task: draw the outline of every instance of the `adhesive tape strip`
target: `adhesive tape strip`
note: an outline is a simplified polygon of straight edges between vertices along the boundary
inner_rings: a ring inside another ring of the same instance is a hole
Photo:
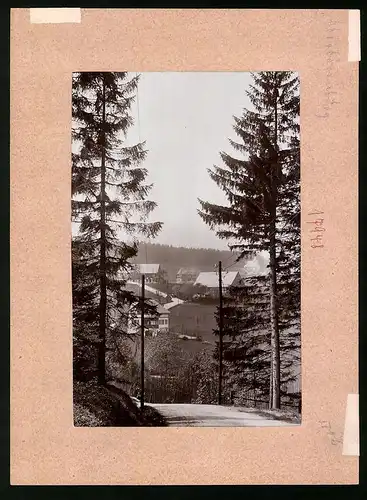
[[[39,24],[58,23],[81,23],[81,8],[30,8],[30,22]]]
[[[345,423],[343,445],[343,455],[354,456],[359,456],[359,394],[348,394],[346,412],[345,419]]]
[[[360,29],[360,10],[349,10],[349,16],[348,39],[348,61],[352,62],[361,61],[361,52]]]

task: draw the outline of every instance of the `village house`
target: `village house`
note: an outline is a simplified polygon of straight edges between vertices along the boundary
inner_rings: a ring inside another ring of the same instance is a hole
[[[176,284],[194,283],[199,274],[199,271],[193,268],[180,268],[176,276]]]
[[[219,276],[218,272],[201,272],[195,281],[194,286],[200,285],[206,287],[211,294],[217,294],[219,290]],[[222,273],[222,289],[224,293],[229,287],[234,286],[242,286],[244,277],[243,273],[236,271],[226,272],[226,271]]]
[[[149,304],[155,306],[157,311],[158,315],[145,314],[145,328],[152,331],[152,334],[156,334],[159,330],[161,332],[169,330],[169,319],[170,311],[162,306],[171,302],[172,298],[168,295],[147,285],[145,288],[145,298]],[[140,313],[136,312],[133,316],[131,313],[127,312],[129,318],[128,321],[128,332],[132,334],[140,331],[141,325],[141,320]],[[125,286],[126,290],[134,293],[137,297],[141,296],[141,284],[137,282],[128,281]]]
[[[132,271],[130,280],[136,281],[140,281],[143,274],[145,275],[145,283],[158,283],[162,282],[165,278],[165,272],[160,264],[135,264],[133,268],[133,273]]]
[[[148,312],[144,314],[144,325],[145,335],[155,336],[159,333],[169,332],[169,319],[170,311],[153,299],[149,299],[149,304],[156,307],[157,314],[152,314]],[[132,334],[140,332],[141,328],[141,314],[135,311],[134,314],[130,314],[128,320],[128,333]]]

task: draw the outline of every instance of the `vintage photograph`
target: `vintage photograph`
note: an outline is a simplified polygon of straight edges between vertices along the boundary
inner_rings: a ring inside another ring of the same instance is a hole
[[[289,71],[260,72],[84,72],[72,74],[71,248],[73,315],[73,403],[74,425],[91,427],[152,426],[267,427],[300,425],[301,421],[301,274],[300,187],[300,75]]]

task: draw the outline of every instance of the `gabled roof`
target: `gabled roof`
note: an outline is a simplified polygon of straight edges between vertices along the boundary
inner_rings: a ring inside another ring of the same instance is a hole
[[[128,280],[126,285],[126,289],[133,291],[139,294],[141,293],[141,286],[142,286],[140,282],[136,282]],[[164,298],[168,298],[168,294],[159,290],[148,285],[145,285],[145,291],[149,293],[156,295],[154,296],[159,296]]]
[[[180,299],[176,298],[172,298],[174,299],[170,302],[163,305],[164,308],[168,310],[172,309],[172,308],[177,306],[183,303],[184,303],[184,301]]]
[[[166,294],[148,286],[145,286],[145,293],[146,299],[155,305],[160,305],[157,309],[160,315],[167,312],[167,310],[163,310],[160,303],[154,297],[162,297],[167,299],[167,294]],[[126,283],[125,288],[128,291],[133,292],[137,296],[141,296],[141,284],[130,281]]]
[[[153,299],[150,299],[148,300],[150,304],[156,306],[156,311],[157,309],[158,314],[162,315],[163,314],[169,314],[170,312],[169,310],[163,307],[163,306]]]
[[[200,285],[205,286],[209,288],[219,288],[219,276],[217,272],[201,272],[195,281],[194,285]],[[237,271],[229,272],[224,271],[222,274],[222,281],[223,287],[227,287],[231,286],[236,278],[239,274]]]

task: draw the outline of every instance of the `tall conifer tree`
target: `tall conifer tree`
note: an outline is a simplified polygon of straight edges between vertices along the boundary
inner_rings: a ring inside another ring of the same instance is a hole
[[[128,145],[126,135],[133,122],[131,109],[136,93],[139,76],[129,78],[128,73],[105,72],[87,72],[73,74],[72,99],[73,137],[72,170],[72,210],[73,220],[80,227],[73,239],[74,331],[83,330],[83,335],[98,343],[98,379],[101,384],[106,383],[106,339],[127,334],[124,317],[128,307],[140,305],[138,298],[125,289],[126,277],[131,267],[129,260],[137,254],[137,244],[133,242],[136,236],[154,237],[161,228],[161,223],[147,221],[156,204],[147,198],[152,186],[146,183],[148,171],[141,166],[147,154],[144,143]]]
[[[289,270],[289,255],[287,261],[283,226],[292,221],[296,224],[297,206],[290,215],[285,208],[287,204],[293,207],[297,205],[297,176],[294,172],[297,167],[297,156],[299,149],[296,143],[299,132],[299,78],[292,72],[263,72],[252,74],[253,83],[247,93],[253,109],[245,109],[241,117],[234,117],[234,129],[241,142],[230,141],[233,148],[241,154],[240,159],[222,152],[221,157],[225,166],[221,167],[216,166],[209,170],[209,175],[224,192],[229,203],[226,207],[199,200],[202,208],[199,212],[205,223],[216,230],[218,237],[231,240],[230,247],[243,253],[264,250],[270,255],[268,284],[269,290],[269,314],[271,345],[271,406],[278,409],[280,405],[280,309],[279,298],[280,266],[281,260],[288,262]],[[288,266],[284,264],[283,271]]]

